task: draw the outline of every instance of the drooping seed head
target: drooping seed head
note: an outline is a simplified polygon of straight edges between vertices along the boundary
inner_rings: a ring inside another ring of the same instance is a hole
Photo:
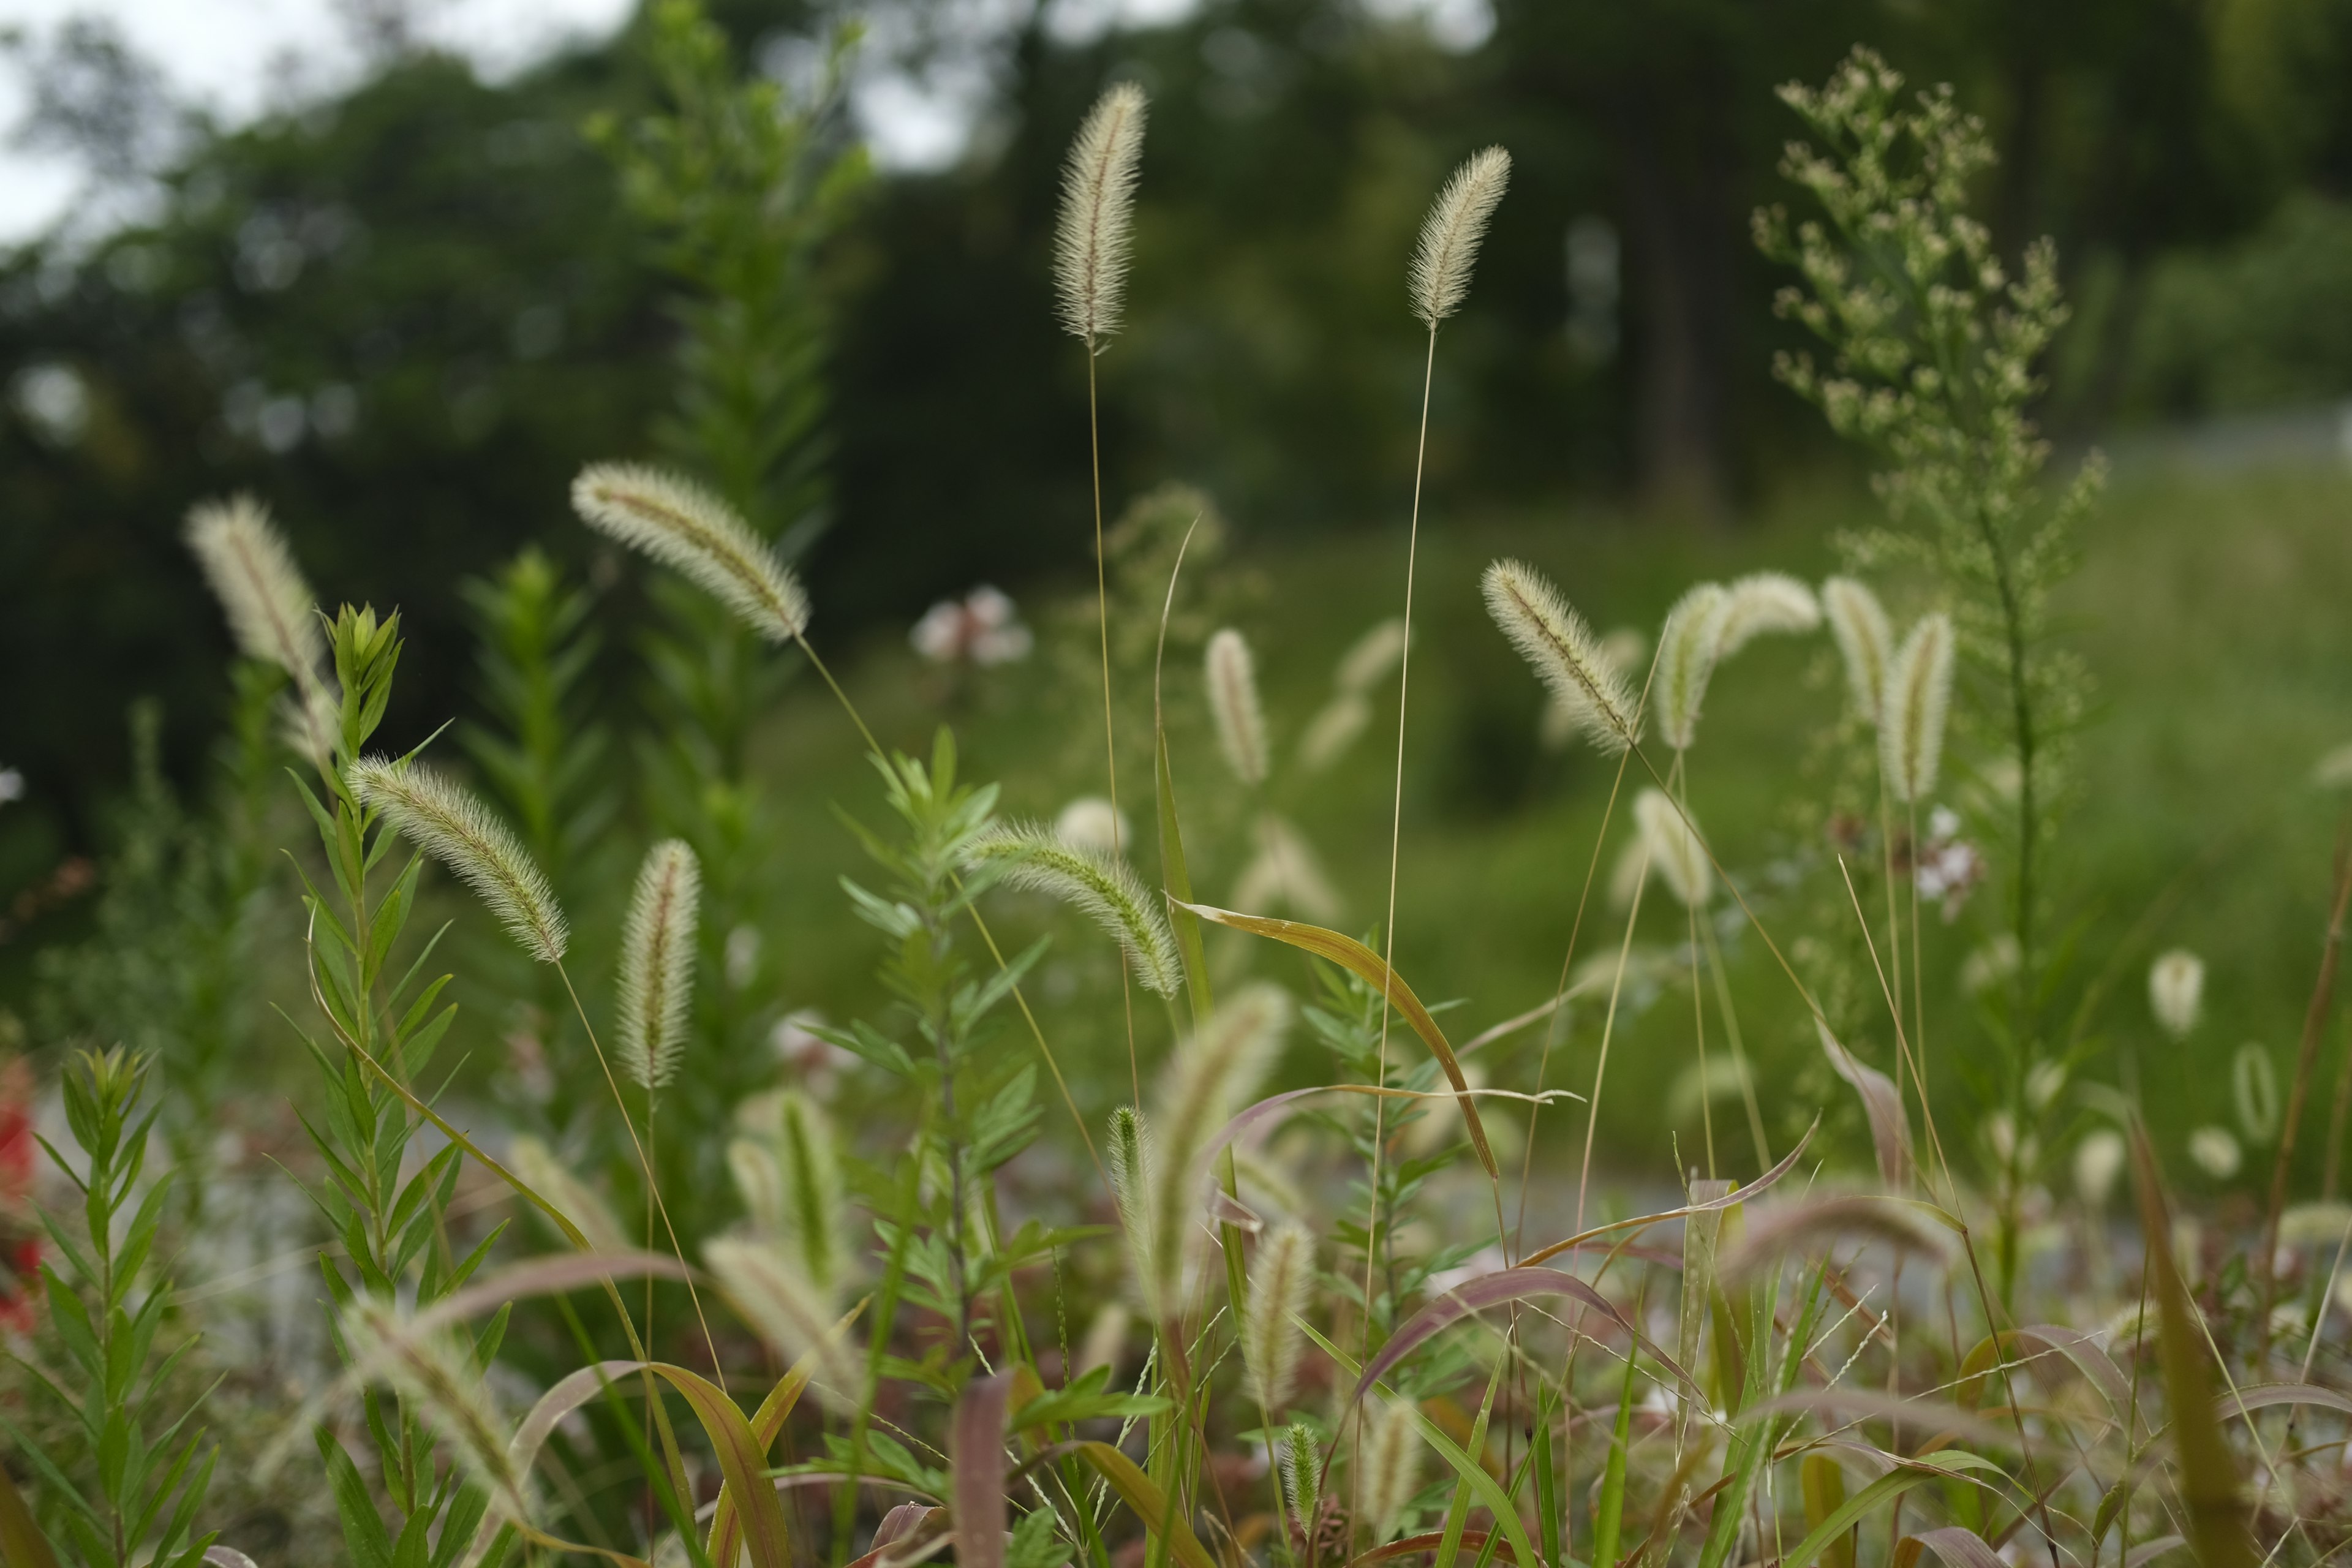
[[[1107,798],[1090,795],[1072,799],[1055,818],[1053,831],[1065,842],[1078,849],[1120,855],[1132,834],[1124,813],[1117,810]]]
[[[518,942],[541,963],[560,963],[568,946],[568,924],[549,884],[510,830],[478,797],[429,769],[378,757],[363,757],[350,764],[346,779],[354,797],[467,884]]]
[[[2258,1146],[2269,1143],[2277,1132],[2280,1120],[2280,1104],[2275,1068],[2268,1051],[2257,1042],[2242,1043],[2233,1058],[2231,1077],[2234,1109],[2240,1128],[2248,1142]]]
[[[1938,773],[1954,667],[1954,632],[1949,617],[1938,612],[1922,618],[1910,632],[1890,663],[1881,709],[1881,761],[1890,795],[1898,802],[1916,803],[1933,792]]]
[[[1437,324],[1455,312],[1465,298],[1478,250],[1493,214],[1505,193],[1510,170],[1510,155],[1499,146],[1490,146],[1473,155],[1454,173],[1441,191],[1424,222],[1409,274],[1409,291],[1414,314],[1434,330]]]
[[[525,1134],[514,1138],[506,1160],[519,1178],[567,1217],[586,1239],[590,1251],[624,1252],[634,1245],[603,1197],[592,1189],[539,1138]]]
[[[518,1522],[530,1518],[529,1478],[513,1464],[509,1426],[491,1395],[489,1385],[469,1348],[446,1330],[420,1329],[382,1298],[362,1292],[338,1314],[338,1332],[351,1362],[355,1384],[384,1384],[399,1393],[403,1409],[419,1415],[470,1479],[488,1495],[492,1515]]]
[[[1880,722],[1886,670],[1894,652],[1889,620],[1878,598],[1866,585],[1851,577],[1836,576],[1823,582],[1819,598],[1840,651],[1855,711],[1874,727]]]
[[[1722,646],[1724,626],[1731,606],[1731,595],[1718,584],[1702,583],[1686,591],[1671,608],[1660,633],[1657,666],[1653,679],[1654,700],[1661,734],[1674,750],[1685,751],[1693,744],[1705,695]]]
[[[1610,663],[1588,625],[1548,583],[1523,563],[1503,560],[1489,565],[1481,583],[1490,615],[1559,703],[1570,710],[1573,725],[1605,754],[1614,755],[1631,747],[1637,734],[1635,700],[1622,676]]]
[[[761,538],[716,494],[682,478],[639,465],[601,462],[585,468],[572,484],[572,501],[582,521],[616,542],[680,573],[719,601],[762,638],[775,645],[802,637],[810,618],[809,602],[798,580]]]
[[[2087,1133],[2077,1146],[2074,1165],[2074,1174],[2078,1196],[2093,1212],[2104,1212],[2126,1158],[2126,1149],[2122,1134],[2110,1128],[2101,1128]]]
[[[967,855],[971,867],[1002,863],[1004,880],[1016,888],[1043,892],[1082,910],[1115,939],[1126,952],[1139,983],[1162,996],[1173,996],[1183,985],[1181,961],[1164,912],[1127,863],[1100,850],[1076,847],[1066,843],[1051,828],[1034,824],[1005,824],[992,829],[972,843]]]
[[[649,1093],[667,1085],[676,1073],[689,1027],[700,889],[698,861],[683,840],[668,839],[655,846],[641,866],[625,920],[619,998],[619,1053],[626,1075]]]
[[[1408,1405],[1384,1401],[1377,1418],[1367,1422],[1359,1461],[1364,1468],[1360,1489],[1364,1512],[1371,1525],[1375,1542],[1385,1543],[1397,1531],[1405,1507],[1417,1493],[1423,1444]]]
[[[2183,1040],[2195,1029],[2200,1016],[2205,967],[2201,958],[2186,950],[2175,949],[2159,955],[2151,965],[2148,979],[2150,1006],[2158,1023],[2176,1040]]]
[[[1153,1100],[1153,1125],[1173,1188],[1191,1181],[1191,1167],[1228,1116],[1250,1100],[1278,1057],[1295,1011],[1290,996],[1278,986],[1260,982],[1246,985],[1224,997],[1199,1029],[1178,1042],[1161,1072]]]
[[[1813,631],[1822,624],[1822,606],[1810,587],[1794,577],[1774,571],[1745,574],[1729,584],[1727,609],[1717,654],[1718,658],[1731,657],[1757,637],[1770,634],[1801,635]]]
[[[1247,1309],[1242,1338],[1244,1364],[1255,1399],[1268,1419],[1285,1407],[1292,1391],[1302,1340],[1297,1320],[1306,1310],[1314,1267],[1314,1237],[1304,1226],[1292,1220],[1275,1227],[1261,1243],[1247,1275]]]
[[[1243,911],[1265,914],[1281,913],[1326,926],[1334,925],[1344,914],[1344,903],[1303,834],[1277,814],[1262,813],[1253,829],[1257,850],[1234,884],[1231,907]]]
[[[261,503],[241,493],[226,500],[200,502],[188,514],[184,536],[225,613],[241,654],[276,665],[299,683],[315,683],[328,655],[314,596],[281,533]]]
[[[705,1260],[743,1321],[776,1350],[786,1365],[814,1355],[816,1363],[810,1384],[831,1410],[847,1415],[856,1409],[862,1363],[845,1332],[836,1332],[835,1303],[830,1294],[774,1243],[730,1237],[714,1239],[704,1247]]]
[[[1070,149],[1064,174],[1062,206],[1056,241],[1055,279],[1065,328],[1093,347],[1118,330],[1132,249],[1132,216],[1147,110],[1146,94],[1133,82],[1120,82],[1105,92],[1090,110]]]
[[[1252,652],[1241,633],[1229,627],[1218,630],[1210,639],[1204,656],[1204,676],[1214,725],[1222,751],[1238,781],[1253,788],[1265,783],[1270,765],[1265,721],[1258,690]]]
[[[1406,652],[1410,635],[1402,617],[1391,617],[1375,624],[1347,650],[1334,669],[1334,685],[1340,692],[1366,693],[1397,666]]]
[[[1302,737],[1299,747],[1299,764],[1310,773],[1321,773],[1344,754],[1368,726],[1373,712],[1369,700],[1358,691],[1343,690],[1336,694],[1313,718]]]
[[[1712,895],[1712,867],[1702,841],[1675,803],[1660,790],[1645,788],[1634,802],[1634,814],[1642,845],[1648,856],[1650,867],[1678,901],[1690,908],[1703,907]]]

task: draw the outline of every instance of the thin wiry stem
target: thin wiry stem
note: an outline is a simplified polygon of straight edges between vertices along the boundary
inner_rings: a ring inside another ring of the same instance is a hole
[[[1119,821],[1110,654],[1108,638],[1107,565],[1104,539],[1095,337],[1090,332],[1086,340],[1090,466],[1105,730],[1108,792],[1113,823]],[[1134,1027],[1131,976],[1122,968],[1122,1006],[1130,1076],[1131,1103],[1140,1108],[1139,1069]]]
[[[1597,1135],[1597,1124],[1605,1072],[1624,974],[1648,876],[1650,858],[1647,841],[1643,843],[1633,892],[1612,987],[1588,1110],[1588,1125],[1580,1163],[1576,1217],[1572,1234],[1583,1233],[1591,1157]]]

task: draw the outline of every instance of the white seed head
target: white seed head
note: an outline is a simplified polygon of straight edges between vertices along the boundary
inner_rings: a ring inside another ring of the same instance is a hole
[[[447,1331],[419,1330],[386,1300],[363,1293],[354,1297],[338,1316],[338,1331],[352,1364],[354,1383],[387,1384],[398,1393],[404,1409],[417,1414],[469,1478],[489,1495],[492,1515],[518,1522],[530,1518],[529,1478],[513,1464],[509,1426],[470,1349]]]
[[[1073,799],[1063,809],[1054,823],[1055,835],[1076,849],[1113,855],[1122,854],[1132,835],[1127,816],[1104,797],[1088,795]]]
[[[2239,1127],[2248,1142],[2260,1146],[2269,1143],[2279,1130],[2280,1100],[2274,1066],[2267,1050],[2258,1043],[2248,1042],[2241,1046],[2233,1058],[2231,1073],[2233,1105]]]
[[[1855,711],[1874,727],[1880,720],[1886,669],[1893,654],[1892,632],[1887,616],[1876,595],[1865,585],[1853,578],[1838,576],[1822,583],[1819,598],[1840,651]]]
[[[1279,1055],[1295,1011],[1289,995],[1275,984],[1255,982],[1224,996],[1201,1028],[1179,1041],[1163,1068],[1153,1100],[1153,1126],[1168,1172],[1184,1184],[1190,1167],[1229,1115],[1249,1102]]]
[[[1473,155],[1454,173],[1441,191],[1424,223],[1409,274],[1409,290],[1414,314],[1433,328],[1456,311],[1465,298],[1478,250],[1493,214],[1506,191],[1510,169],[1510,155],[1498,146],[1490,146]]]
[[[2160,1026],[2176,1040],[2185,1039],[2196,1027],[2200,1016],[2205,967],[2201,959],[2187,950],[2175,949],[2159,955],[2151,965],[2148,980],[2150,1007]]]
[[[1313,718],[1302,737],[1299,748],[1300,764],[1310,773],[1323,772],[1345,753],[1368,726],[1373,712],[1368,698],[1354,690],[1343,690],[1335,695]]]
[[[1622,676],[1609,662],[1588,625],[1547,582],[1524,563],[1505,559],[1489,565],[1481,583],[1490,615],[1559,703],[1572,710],[1574,726],[1605,754],[1615,755],[1631,746],[1637,733],[1635,701]]]
[[[1282,1440],[1280,1460],[1284,1493],[1296,1524],[1298,1539],[1311,1538],[1320,1507],[1318,1447],[1312,1429],[1302,1422],[1290,1425]]]
[[[2319,787],[2338,789],[2352,788],[2352,742],[2337,747],[2325,754],[2314,767],[2313,781]]]
[[[833,1297],[782,1249],[769,1242],[730,1237],[710,1240],[704,1247],[705,1260],[742,1321],[775,1350],[787,1365],[814,1354],[815,1363],[810,1384],[830,1409],[845,1415],[855,1413],[861,1382],[861,1362],[845,1335],[834,1332],[838,1315]]]
[[[1315,1245],[1312,1234],[1295,1221],[1276,1226],[1260,1243],[1247,1278],[1247,1308],[1242,1338],[1244,1364],[1255,1400],[1267,1418],[1286,1408],[1295,1380],[1302,1337],[1296,1320],[1306,1311],[1313,1273]]]
[[[601,462],[585,468],[572,484],[572,500],[576,513],[592,528],[688,577],[719,601],[767,642],[783,644],[802,636],[810,619],[810,605],[799,582],[760,537],[717,494],[681,478],[639,465]]]
[[[1401,617],[1391,617],[1377,623],[1350,646],[1337,665],[1334,675],[1335,688],[1343,692],[1364,693],[1384,679],[1404,656],[1410,639],[1406,625]]]
[[[1404,1510],[1417,1492],[1423,1443],[1412,1418],[1411,1407],[1400,1402],[1383,1401],[1376,1420],[1367,1420],[1360,1461],[1364,1467],[1360,1490],[1365,1514],[1371,1524],[1374,1542],[1383,1544],[1396,1533]]]
[[[2243,1155],[2237,1139],[2223,1127],[2209,1125],[2195,1129],[2189,1136],[2188,1150],[2191,1160],[2209,1176],[2216,1180],[2226,1180],[2237,1173]]]
[[[641,866],[625,921],[619,996],[619,1053],[626,1074],[648,1093],[667,1085],[675,1075],[689,1028],[700,889],[698,861],[684,840],[668,839],[655,846]]]
[[[1732,605],[1731,595],[1718,584],[1702,583],[1687,590],[1669,610],[1660,634],[1657,666],[1653,678],[1654,700],[1661,734],[1674,750],[1685,751],[1694,743],[1705,696],[1723,642],[1722,632]]]
[[[1890,794],[1897,802],[1916,803],[1933,792],[1939,768],[1954,665],[1954,633],[1949,618],[1939,612],[1922,618],[1908,634],[1889,666],[1881,707],[1881,763]]]
[[[1334,925],[1344,913],[1344,902],[1332,886],[1311,846],[1293,825],[1272,812],[1261,814],[1254,828],[1256,852],[1234,886],[1232,908],[1258,914],[1283,913],[1325,926]]]
[[[1065,327],[1091,346],[1118,331],[1131,255],[1133,210],[1147,109],[1146,94],[1133,82],[1120,82],[1106,91],[1090,110],[1070,150],[1064,172],[1062,206],[1056,241],[1055,279]]]
[[[1045,893],[1082,910],[1118,942],[1126,952],[1139,982],[1160,995],[1173,996],[1183,984],[1181,961],[1163,910],[1126,861],[1100,850],[1076,847],[1066,843],[1051,828],[1033,824],[1000,825],[973,842],[967,855],[971,867],[1003,862],[1005,881],[1015,888]]]
[[[257,500],[243,494],[197,504],[188,514],[184,537],[224,610],[240,651],[247,657],[277,665],[304,687],[316,683],[328,654],[314,596],[279,530]]]
[[[519,942],[541,963],[560,963],[568,946],[568,925],[548,883],[509,829],[478,797],[438,774],[422,767],[377,757],[363,757],[351,763],[346,777],[354,796],[470,887]]]
[[[604,1252],[628,1251],[633,1244],[604,1199],[572,1171],[541,1140],[527,1134],[516,1136],[510,1146],[507,1162],[520,1179],[566,1216],[584,1237],[591,1251]]]
[[[1149,1319],[1158,1324],[1182,1299],[1182,1237],[1171,1237],[1164,1247],[1158,1233],[1160,1178],[1151,1129],[1136,1108],[1122,1105],[1112,1111],[1107,1136],[1108,1173],[1123,1229],[1137,1297]]]
[[[1635,799],[1633,811],[1641,840],[1653,870],[1678,901],[1690,908],[1703,907],[1711,897],[1713,883],[1712,868],[1702,841],[1672,799],[1657,789],[1646,789]]]
[[[1204,658],[1204,675],[1217,736],[1226,761],[1239,781],[1251,788],[1264,784],[1269,770],[1269,746],[1251,650],[1241,633],[1229,627],[1218,630],[1208,641]]]
[[[1728,587],[1729,603],[1717,658],[1730,658],[1757,637],[1769,634],[1801,635],[1816,630],[1822,619],[1822,606],[1811,589],[1802,582],[1783,573],[1762,572],[1738,578]]]
[[[2123,1135],[2112,1129],[2101,1128],[2087,1133],[2077,1146],[2074,1164],[2074,1173],[2077,1193],[2085,1206],[2095,1212],[2105,1211],[2125,1163],[2126,1149]]]
[[[1080,1344],[1076,1370],[1081,1375],[1098,1367],[1111,1367],[1115,1373],[1121,1360],[1132,1319],[1126,1303],[1114,1300],[1104,1302],[1090,1323]]]

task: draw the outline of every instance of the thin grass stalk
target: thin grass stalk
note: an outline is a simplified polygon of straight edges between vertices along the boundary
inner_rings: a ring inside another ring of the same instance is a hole
[[[2352,855],[2347,855],[2345,840],[2340,835],[2335,858],[2334,896],[2319,969],[2306,1011],[2294,1074],[2274,1161],[2260,1257],[2263,1280],[2257,1366],[2269,1349],[2271,1308],[2275,1296],[2277,1237],[2297,1132],[2327,1015],[2331,1009],[2348,903],[2352,905]]]
[[[1597,1125],[1607,1064],[1625,970],[1648,877],[1650,854],[1644,842],[1611,991],[1588,1109],[1588,1125],[1580,1163],[1574,1232],[1580,1234],[1584,1229],[1591,1157],[1597,1135]]]
[[[1756,1150],[1759,1173],[1769,1169],[1774,1162],[1752,1074],[1748,1068],[1743,1037],[1732,999],[1727,965],[1711,922],[1700,921],[1698,931],[1707,956],[1710,975],[1724,1024],[1727,1045],[1739,1076],[1746,1112]]]

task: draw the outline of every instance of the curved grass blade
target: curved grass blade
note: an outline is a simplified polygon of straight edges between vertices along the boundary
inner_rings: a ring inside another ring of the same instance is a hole
[[[1186,1568],[1220,1568],[1193,1534],[1188,1523],[1172,1516],[1165,1493],[1123,1453],[1109,1445],[1096,1440],[1075,1444],[1070,1451],[1094,1469],[1145,1526],[1147,1532],[1157,1539],[1163,1521],[1167,1521],[1167,1544]]]
[[[1974,1532],[1960,1526],[1948,1526],[1923,1532],[1913,1538],[1925,1549],[1933,1552],[1949,1568],[2007,1568],[2001,1559],[1984,1540]]]
[[[1900,1459],[1897,1468],[1846,1500],[1782,1557],[1786,1568],[1809,1568],[1832,1543],[1880,1505],[1933,1479],[1968,1479],[1958,1473],[1976,1468],[2000,1469],[1992,1462],[1964,1452],[1947,1452]]]
[[[1910,1199],[1862,1194],[1847,1194],[1780,1205],[1760,1216],[1751,1214],[1738,1244],[1721,1258],[1717,1268],[1726,1284],[1741,1281],[1763,1268],[1773,1267],[1785,1253],[1810,1241],[1859,1237],[1908,1253],[1948,1263],[1950,1253],[1921,1222],[1930,1221],[1955,1234],[1961,1228],[1948,1212],[1936,1205]]]
[[[764,1461],[828,1348],[845,1335],[868,1303],[862,1299],[828,1331],[825,1345],[812,1347],[777,1383],[751,1419],[751,1426]],[[707,1553],[714,1564],[734,1563],[740,1553],[741,1529],[734,1495],[730,1487],[723,1484],[713,1512]]]
[[[1664,1222],[1731,1208],[1759,1196],[1794,1169],[1820,1125],[1818,1116],[1804,1136],[1783,1160],[1746,1185],[1736,1187],[1712,1199],[1651,1215],[1635,1216],[1590,1229],[1522,1257],[1517,1267],[1530,1267],[1583,1246],[1598,1238],[1623,1230],[1643,1228]]]
[[[2352,1415],[2352,1396],[2312,1384],[2256,1385],[2221,1395],[2216,1405],[2217,1417],[2222,1419],[2236,1418],[2252,1410],[2278,1405],[2305,1405],[2321,1407]]]
[[[1963,1361],[1960,1378],[1954,1389],[1955,1400],[1965,1409],[1974,1410],[1981,1401],[1983,1384],[1995,1362],[2003,1354],[2019,1355],[2020,1363],[2054,1354],[2065,1360],[2102,1394],[2111,1409],[2121,1409],[2130,1398],[2130,1381],[2089,1334],[2058,1325],[2040,1324],[2005,1331],[1979,1342]],[[2256,1400],[2248,1409],[2265,1404],[2294,1402],[2290,1400]],[[2335,1407],[2352,1413],[2352,1400],[2345,1400]]]

